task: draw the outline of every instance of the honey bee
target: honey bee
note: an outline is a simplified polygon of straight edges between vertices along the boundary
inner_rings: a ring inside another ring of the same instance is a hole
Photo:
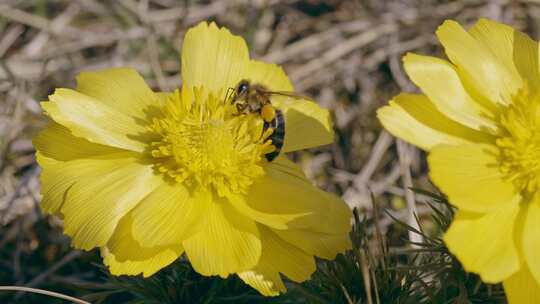
[[[262,118],[264,123],[263,128],[263,132],[270,128],[274,130],[270,138],[275,149],[273,152],[265,154],[266,159],[270,162],[278,156],[284,143],[285,131],[285,119],[282,111],[274,107],[271,102],[271,95],[277,95],[286,96],[299,99],[306,99],[291,92],[283,92],[271,91],[262,85],[256,83],[252,83],[248,80],[241,80],[235,87],[230,89],[233,91],[230,97],[231,104],[235,104],[238,114],[258,114]]]

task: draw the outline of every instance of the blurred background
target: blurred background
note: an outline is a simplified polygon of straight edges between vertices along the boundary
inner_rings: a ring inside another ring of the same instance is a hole
[[[0,285],[15,285],[41,288],[83,297],[93,292],[102,295],[94,298],[108,301],[105,296],[117,292],[119,282],[112,282],[101,267],[97,251],[83,252],[71,250],[67,237],[61,234],[61,220],[44,216],[40,211],[39,171],[33,155],[32,136],[47,123],[38,104],[58,87],[75,87],[74,78],[81,71],[120,66],[136,68],[155,90],[168,91],[180,86],[179,59],[183,36],[188,28],[204,20],[212,20],[246,39],[253,58],[282,65],[299,93],[310,96],[333,113],[337,137],[333,145],[291,155],[304,169],[309,178],[321,188],[341,195],[350,206],[358,209],[368,232],[376,228],[384,235],[389,249],[398,251],[409,246],[405,240],[422,241],[422,236],[396,223],[392,216],[413,227],[422,226],[428,236],[435,223],[431,219],[432,210],[427,203],[429,193],[408,190],[412,187],[434,191],[426,176],[425,158],[422,153],[382,131],[374,112],[400,91],[415,92],[415,88],[403,72],[401,58],[407,51],[444,56],[433,33],[445,19],[454,19],[465,25],[472,25],[480,16],[502,21],[528,33],[537,41],[539,37],[540,1],[498,1],[476,0],[459,1],[405,0],[396,1],[366,0],[349,1],[285,0],[178,1],[174,0],[0,0]],[[0,302],[5,303],[63,303],[59,300],[41,296],[0,291]],[[372,218],[378,214],[376,227]]]

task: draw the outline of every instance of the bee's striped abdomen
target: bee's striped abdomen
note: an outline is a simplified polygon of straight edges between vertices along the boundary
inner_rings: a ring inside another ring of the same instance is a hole
[[[270,137],[272,144],[276,149],[272,152],[265,154],[266,159],[270,162],[276,158],[279,154],[283,145],[284,141],[285,133],[285,122],[283,114],[281,110],[275,108],[275,117],[270,123],[264,122],[264,131],[270,127],[274,129],[274,131]]]

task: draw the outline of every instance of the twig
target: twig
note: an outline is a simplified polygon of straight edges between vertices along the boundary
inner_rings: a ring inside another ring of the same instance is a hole
[[[281,48],[266,55],[261,60],[279,64],[280,64],[308,50],[313,52],[313,49],[318,47],[340,35],[344,30],[353,26],[354,26],[356,31],[362,31],[369,27],[371,23],[364,20],[356,20],[352,22],[346,22],[336,25],[325,31],[310,35],[296,42],[289,44],[285,48]]]
[[[162,69],[161,64],[159,58],[159,50],[157,42],[157,36],[154,27],[148,23],[148,2],[143,1],[139,10],[138,11],[138,15],[141,21],[145,24],[150,28],[150,32],[147,37],[147,47],[150,64],[153,74],[155,75],[158,86],[161,91],[169,91],[168,83]]]
[[[347,300],[347,303],[350,304],[354,304],[354,303],[351,298],[347,290],[343,285],[343,284],[339,283],[341,284],[339,284],[342,291]]]
[[[377,168],[386,151],[392,142],[392,137],[387,131],[381,131],[377,140],[372,149],[369,157],[361,171],[356,176],[353,181],[353,186],[347,190],[343,196],[349,204],[360,204],[359,198],[367,200],[368,194],[368,185],[371,177]],[[378,194],[384,191],[384,189],[378,188],[376,194]],[[373,194],[374,190],[370,189]]]
[[[50,32],[44,29],[23,48],[22,53],[26,56],[32,58],[38,56],[42,51],[51,37],[51,32],[55,35],[61,34],[66,27],[71,21],[80,11],[80,6],[76,3],[71,3],[66,9],[53,20],[50,23]]]
[[[108,45],[121,40],[131,40],[143,38],[148,34],[148,30],[143,27],[134,27],[124,31],[118,30],[114,30],[110,33],[94,34],[85,34],[85,39],[72,42],[64,43],[55,48],[47,49],[42,55],[43,58],[61,57],[67,53],[79,51],[86,48],[99,46]]]
[[[19,286],[0,286],[0,291],[13,291],[28,292],[42,294],[62,299],[73,302],[73,303],[84,304],[92,304],[89,302],[66,295],[55,292],[45,290],[41,289],[32,288]]]
[[[372,150],[370,156],[365,165],[357,176],[354,181],[354,185],[358,188],[362,187],[368,182],[375,171],[386,151],[389,147],[392,142],[392,137],[387,131],[382,131],[374,145]]]
[[[414,85],[408,79],[403,72],[400,57],[398,56],[398,52],[393,51],[389,57],[390,61],[390,70],[394,79],[400,87],[402,91],[410,92],[415,89]],[[395,48],[396,45],[399,45],[399,38],[396,34],[389,37],[390,41],[391,48]]]
[[[23,24],[54,34],[54,29],[51,25],[51,21],[43,17],[10,7],[9,5],[0,5],[0,16],[1,16],[9,20]],[[79,30],[71,27],[66,27],[62,29],[62,34],[67,35],[71,37],[82,37],[86,34]]]
[[[3,211],[0,218],[0,224],[3,224],[13,205],[23,190],[34,176],[35,176],[39,173],[39,169],[36,165],[32,170],[24,174],[21,180],[17,186],[12,196],[7,203],[7,207]]]
[[[13,25],[8,28],[3,36],[0,40],[0,57],[1,59],[4,55],[13,44],[20,36],[24,31],[24,26],[23,26],[19,24],[15,24],[17,25]]]
[[[51,275],[57,271],[62,267],[77,258],[81,256],[82,252],[80,251],[72,251],[66,255],[52,266],[44,272],[37,276],[25,285],[25,287],[32,287],[36,286],[40,284]],[[19,293],[15,296],[15,300],[16,299],[20,298],[21,293]]]
[[[420,231],[419,224],[414,215],[417,214],[415,197],[414,193],[411,189],[413,185],[412,184],[412,178],[410,170],[410,167],[412,159],[410,149],[406,143],[401,140],[397,140],[397,146],[399,159],[402,178],[403,187],[405,192],[405,197],[407,205],[408,214],[407,219],[407,224],[412,227],[419,231]],[[419,243],[423,242],[422,236],[409,230],[409,240],[414,243]]]
[[[368,262],[364,251],[360,249],[361,270],[364,284],[364,288],[366,293],[367,299],[367,303],[369,304],[373,304],[373,302],[371,290],[371,282],[369,270],[369,262]]]
[[[310,75],[314,72],[331,63],[359,48],[374,41],[382,36],[397,30],[397,25],[393,23],[383,24],[371,29],[365,31],[349,39],[342,43],[340,43],[326,52],[320,57],[315,58],[303,66],[299,67],[298,69],[291,73],[290,77],[295,81],[300,80]]]

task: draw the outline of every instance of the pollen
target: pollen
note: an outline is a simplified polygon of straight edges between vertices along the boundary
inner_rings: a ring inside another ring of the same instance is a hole
[[[233,106],[226,103],[220,98],[207,92],[202,88],[194,88],[193,90],[183,89],[181,93],[177,91],[169,96],[167,100],[152,120],[149,129],[155,139],[150,144],[148,150],[157,170],[175,182],[181,183],[194,190],[201,188],[212,191],[223,197],[233,194],[246,193],[253,180],[264,174],[263,168],[265,164],[264,154],[272,152],[274,148],[269,139],[272,130],[264,130],[261,118],[256,115],[237,115]]]
[[[540,182],[540,96],[537,94],[531,95],[527,89],[522,89],[513,99],[513,103],[503,110],[501,117],[500,123],[504,130],[504,135],[496,140],[496,144],[499,148],[500,152],[500,164],[501,170],[507,179],[513,182],[517,188],[525,195],[534,193],[539,190]]]

